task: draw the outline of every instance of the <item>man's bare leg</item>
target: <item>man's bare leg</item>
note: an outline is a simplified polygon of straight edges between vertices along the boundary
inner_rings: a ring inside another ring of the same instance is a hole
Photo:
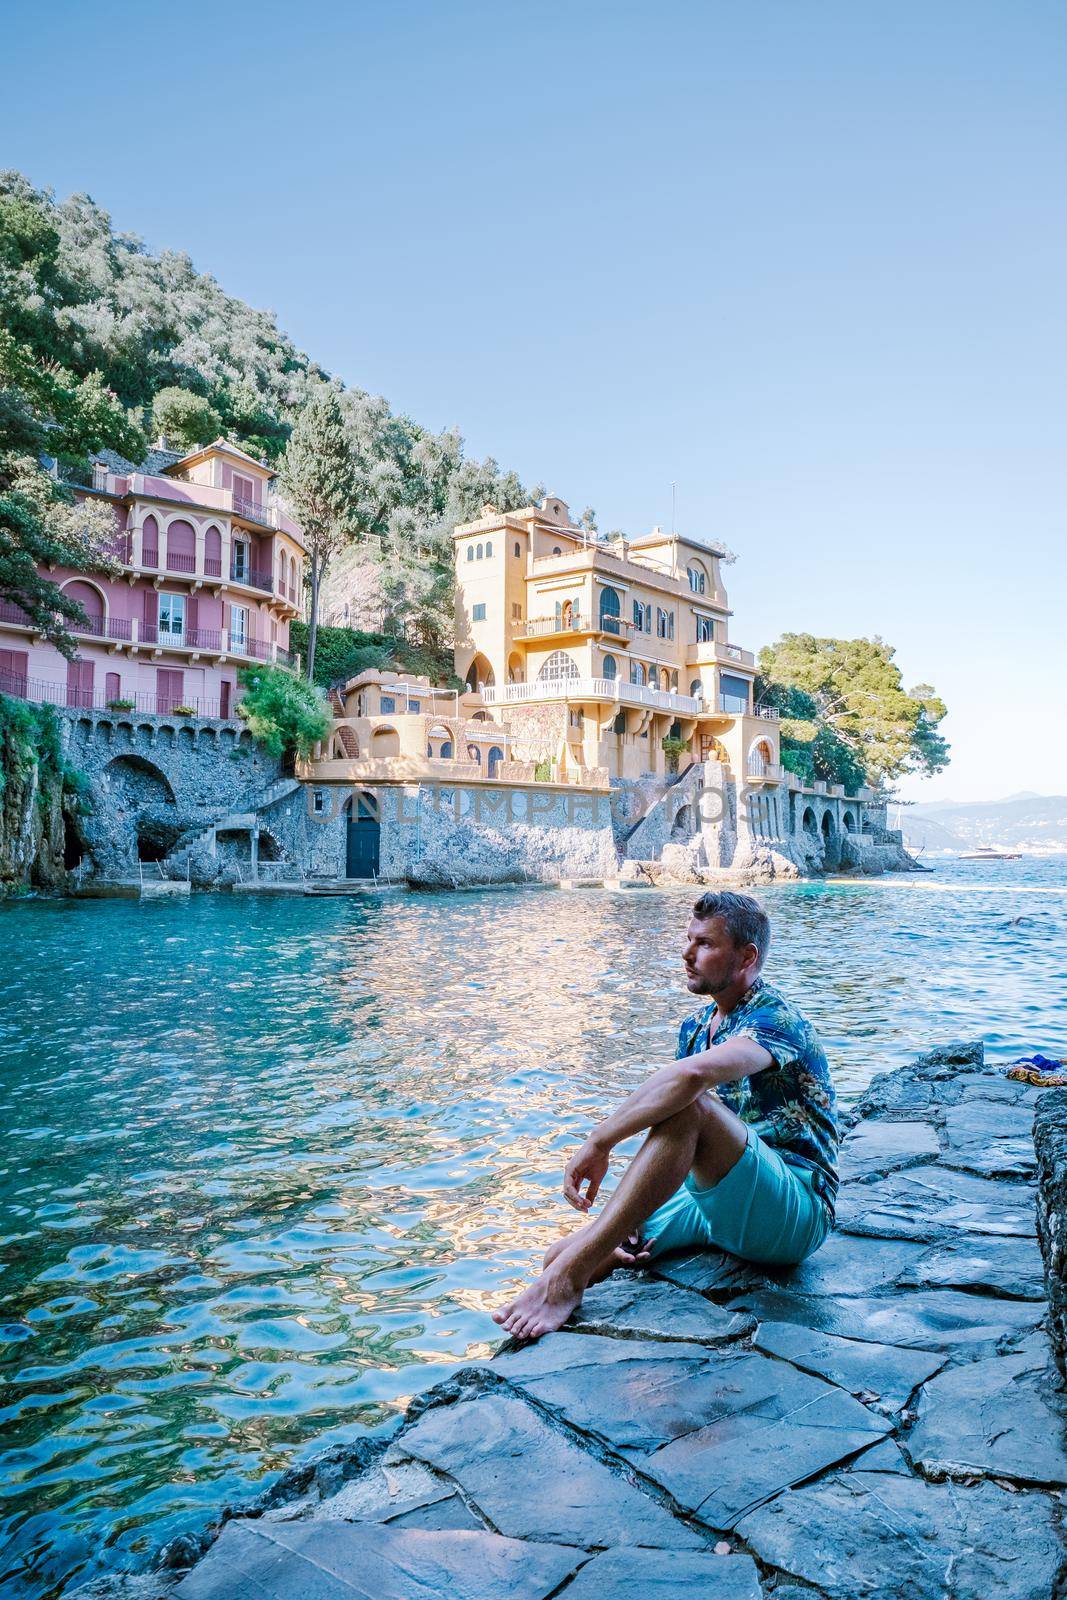
[[[652,1128],[598,1219],[568,1238],[534,1284],[493,1317],[514,1338],[532,1339],[559,1328],[580,1303],[586,1286],[609,1264],[614,1253],[679,1187],[690,1170],[702,1187],[716,1184],[736,1163],[744,1150],[747,1136],[745,1126],[714,1094],[704,1093],[688,1108]]]

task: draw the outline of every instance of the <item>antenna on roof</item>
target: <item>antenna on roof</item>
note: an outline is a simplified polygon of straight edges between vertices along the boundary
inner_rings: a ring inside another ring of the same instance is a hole
[[[671,485],[672,495],[672,507],[671,530],[672,537],[675,533],[676,509],[676,484],[673,480]]]

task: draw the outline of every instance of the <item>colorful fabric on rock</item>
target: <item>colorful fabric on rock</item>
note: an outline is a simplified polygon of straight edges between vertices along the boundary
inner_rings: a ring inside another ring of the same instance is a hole
[[[726,1015],[716,1032],[718,1013],[714,1003],[683,1021],[679,1033],[677,1057],[691,1056],[731,1038],[750,1037],[773,1057],[772,1065],[735,1083],[720,1085],[717,1092],[721,1101],[789,1163],[812,1170],[814,1188],[833,1213],[838,1187],[837,1157],[839,1140],[835,1094],[826,1057],[815,1028],[782,993],[759,978],[739,1005]]]

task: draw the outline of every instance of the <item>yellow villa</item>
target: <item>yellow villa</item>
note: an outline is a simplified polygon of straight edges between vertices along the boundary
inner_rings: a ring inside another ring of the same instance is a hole
[[[560,777],[603,768],[614,781],[664,775],[668,762],[663,740],[676,741],[682,765],[721,759],[751,780],[776,784],[780,779],[777,715],[754,705],[755,657],[728,640],[729,608],[721,572],[725,552],[715,544],[656,529],[643,537],[603,541],[572,523],[566,502],[549,496],[541,505],[503,513],[488,505],[480,519],[455,528],[456,598],[456,671],[492,714],[509,720],[515,760],[550,761]]]

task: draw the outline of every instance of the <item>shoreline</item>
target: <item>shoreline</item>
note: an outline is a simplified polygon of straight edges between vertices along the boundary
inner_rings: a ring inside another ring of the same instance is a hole
[[[858,1594],[937,1600],[948,1583],[958,1600],[1046,1600],[1052,1570],[1065,1571],[1057,1535],[1059,1494],[1067,1485],[1067,1453],[1057,1439],[1065,1409],[1043,1326],[1047,1306],[1033,1205],[1036,1160],[1028,1128],[1043,1090],[1006,1079],[977,1044],[945,1046],[873,1079],[845,1121],[838,1228],[819,1252],[789,1273],[752,1267],[715,1251],[663,1259],[652,1273],[621,1273],[589,1293],[577,1319],[532,1347],[503,1346],[490,1361],[459,1364],[450,1378],[415,1396],[393,1434],[333,1448],[287,1471],[253,1502],[227,1507],[200,1539],[174,1541],[153,1573],[103,1576],[70,1592],[80,1600],[218,1600],[260,1580],[278,1597],[432,1593],[545,1600],[558,1592],[622,1594],[673,1572],[679,1592],[701,1583],[732,1600],[853,1599]]]

